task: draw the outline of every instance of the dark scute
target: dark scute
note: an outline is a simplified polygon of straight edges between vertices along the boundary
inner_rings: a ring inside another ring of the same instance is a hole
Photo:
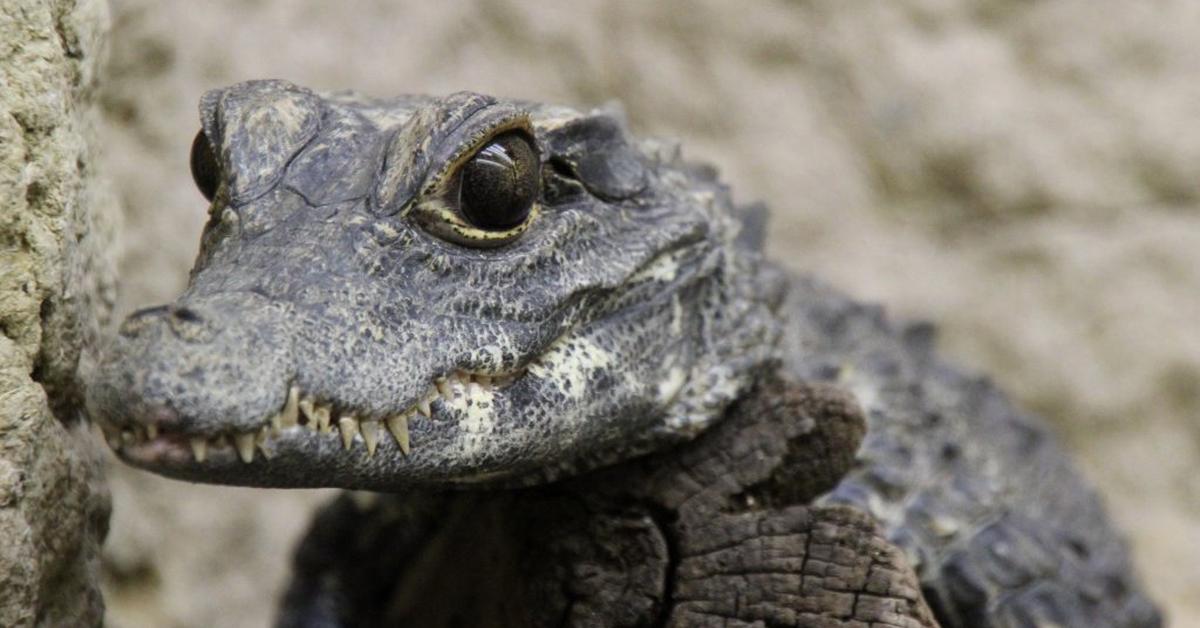
[[[462,167],[459,199],[461,212],[469,222],[479,228],[501,230],[517,226],[527,218],[539,189],[539,165],[537,155],[529,141],[518,133],[507,133],[496,138],[482,149]]]
[[[611,113],[601,112],[578,119],[546,133],[543,138],[552,160],[571,171],[590,193],[607,200],[623,200],[632,198],[645,190],[647,185],[647,169],[640,152],[631,145],[620,119]]]
[[[191,146],[190,157],[190,167],[194,182],[205,199],[211,202],[219,185],[220,179],[220,172],[211,143],[202,129],[196,135]]]
[[[579,163],[578,173],[585,185],[600,197],[612,200],[620,200],[630,198],[643,190],[645,186],[645,169],[639,157],[628,146],[611,144],[582,156]]]
[[[381,134],[362,116],[347,113],[337,118],[328,118],[320,133],[288,166],[284,181],[287,186],[300,194],[312,205],[326,205],[358,199],[368,194],[376,175],[384,144]]]

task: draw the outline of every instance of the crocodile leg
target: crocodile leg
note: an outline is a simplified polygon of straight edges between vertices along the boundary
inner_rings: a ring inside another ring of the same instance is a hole
[[[406,574],[419,572],[412,568],[436,541],[451,510],[447,501],[432,495],[415,495],[400,501],[391,496],[347,492],[327,504],[316,516],[293,558],[292,581],[284,597],[276,627],[281,628],[339,628],[369,624],[373,615],[386,604]]]

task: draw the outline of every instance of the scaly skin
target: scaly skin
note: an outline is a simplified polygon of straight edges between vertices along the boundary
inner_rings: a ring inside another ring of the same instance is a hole
[[[928,602],[945,626],[1156,626],[1160,620],[1138,589],[1124,547],[1095,498],[1038,423],[1018,413],[985,382],[963,375],[932,357],[925,327],[898,331],[879,314],[810,280],[789,278],[761,258],[762,211],[736,208],[710,169],[683,161],[668,143],[630,139],[618,114],[498,100],[474,94],[378,101],[345,94],[321,96],[281,81],[257,81],[208,93],[201,104],[204,139],[215,154],[211,216],[188,288],[173,304],[132,314],[90,380],[87,407],[123,460],[152,471],[187,480],[257,486],[331,486],[427,496],[450,487],[538,484],[605,467],[618,474],[643,453],[670,457],[726,418],[732,403],[771,381],[833,381],[855,393],[866,412],[868,432],[853,468],[812,506],[812,513],[853,511],[879,522],[878,532],[913,564]],[[541,181],[530,218],[500,229],[480,229],[456,203],[463,165],[506,132],[533,139]],[[795,485],[840,453],[817,450],[778,463],[807,473],[755,487],[764,518],[805,531],[818,519],[794,510]],[[833,528],[847,530],[856,548],[877,547],[872,527],[835,515]],[[924,605],[904,597],[917,623]],[[788,622],[783,612],[746,621]],[[672,585],[658,593],[670,609]]]

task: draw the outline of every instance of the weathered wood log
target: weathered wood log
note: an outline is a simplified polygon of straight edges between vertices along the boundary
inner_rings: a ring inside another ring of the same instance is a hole
[[[321,512],[300,549],[280,625],[289,628],[320,626],[761,626],[916,627],[936,625],[915,576],[900,550],[888,542],[867,515],[849,508],[812,506],[809,501],[834,485],[849,468],[866,427],[853,398],[833,387],[772,381],[735,406],[726,422],[684,446],[555,484],[521,490],[404,495],[346,494]]]

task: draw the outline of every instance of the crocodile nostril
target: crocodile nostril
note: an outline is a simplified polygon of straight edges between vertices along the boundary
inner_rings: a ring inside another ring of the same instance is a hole
[[[145,330],[165,322],[178,336],[187,340],[203,340],[206,333],[205,318],[200,312],[190,307],[175,305],[161,305],[141,309],[130,314],[121,325],[120,334],[125,337],[135,338]]]
[[[182,305],[173,305],[170,309],[170,316],[166,319],[170,328],[176,337],[188,343],[206,343],[211,341],[215,332],[214,326],[210,324],[217,318],[203,308],[196,309]]]
[[[165,305],[160,305],[156,306],[146,307],[135,311],[128,316],[128,320],[133,320],[147,317],[160,315],[165,313],[169,310],[169,306]]]
[[[176,307],[171,310],[172,315],[178,320],[182,322],[197,323],[202,322],[202,317],[193,310],[186,307]]]
[[[136,337],[142,331],[169,311],[169,307],[165,305],[160,305],[140,309],[130,314],[122,323],[119,330],[119,335],[130,338]]]

